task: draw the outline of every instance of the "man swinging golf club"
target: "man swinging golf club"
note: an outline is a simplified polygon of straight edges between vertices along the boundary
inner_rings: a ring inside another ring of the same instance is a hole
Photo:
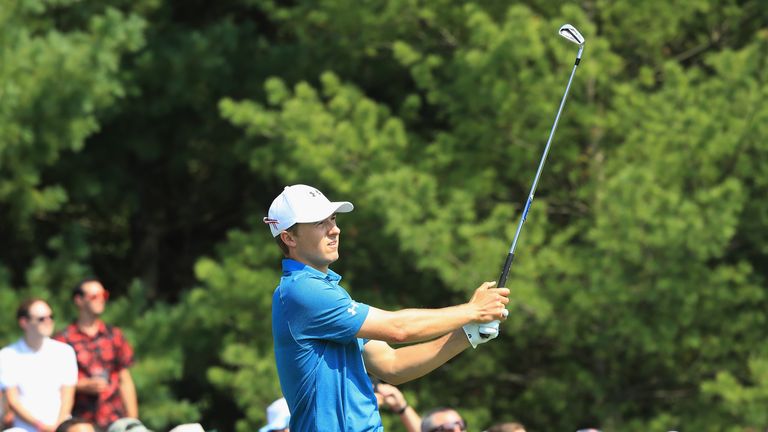
[[[286,257],[282,262],[283,276],[273,295],[272,326],[275,353],[281,387],[291,412],[290,428],[292,432],[319,431],[384,431],[375,398],[367,372],[386,382],[396,385],[422,376],[435,369],[467,348],[489,341],[498,335],[498,321],[506,318],[509,289],[495,287],[495,282],[483,282],[466,304],[439,309],[408,309],[390,312],[354,301],[339,284],[342,277],[328,267],[339,258],[340,231],[335,214],[353,211],[351,202],[331,202],[316,188],[304,185],[287,186],[274,200],[264,221]],[[396,349],[388,344],[419,343]],[[481,332],[490,336],[480,337]]]

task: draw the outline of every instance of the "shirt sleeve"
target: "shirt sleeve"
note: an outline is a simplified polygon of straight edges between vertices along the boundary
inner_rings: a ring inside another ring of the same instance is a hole
[[[76,355],[74,349],[69,345],[65,345],[62,368],[63,369],[62,386],[76,386],[78,379],[78,369]]]
[[[297,340],[308,339],[318,339],[329,340],[339,343],[347,343],[353,340],[365,320],[369,310],[369,306],[355,301],[341,288],[332,285],[318,279],[309,278],[299,280],[287,287],[284,301],[291,331]]]
[[[119,328],[113,328],[113,332],[116,354],[116,362],[118,367],[118,371],[131,367],[134,363],[133,350],[129,342],[125,339],[124,334]]]
[[[8,388],[17,386],[17,384],[12,373],[8,373],[13,367],[11,363],[12,359],[8,350],[4,349],[0,351],[0,390],[4,390]]]

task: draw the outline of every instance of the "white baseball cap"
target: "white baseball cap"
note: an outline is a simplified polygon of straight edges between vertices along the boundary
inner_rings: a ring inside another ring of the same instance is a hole
[[[284,398],[280,398],[268,406],[267,411],[267,418],[268,424],[258,430],[261,432],[266,432],[285,429],[289,427],[290,417],[290,411],[287,402]]]
[[[277,237],[282,232],[297,223],[309,223],[322,221],[335,213],[343,213],[350,212],[355,208],[351,202],[332,202],[327,199],[324,194],[314,187],[301,184],[287,186],[275,199],[270,206],[268,214],[263,220],[270,228],[273,237]]]

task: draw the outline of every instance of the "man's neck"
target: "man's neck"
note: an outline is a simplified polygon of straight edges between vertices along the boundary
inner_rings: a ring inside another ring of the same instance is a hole
[[[44,342],[45,338],[44,336],[36,335],[32,335],[24,334],[24,340],[27,346],[34,351],[39,351],[42,346]]]
[[[90,315],[81,314],[78,319],[77,324],[78,329],[84,333],[91,336],[97,333],[98,331],[100,321],[99,317]]]
[[[327,274],[329,270],[329,266],[327,265],[323,266],[315,264],[313,264],[308,260],[296,256],[296,255],[292,254],[287,257],[288,258],[306,265],[311,267],[325,274]]]

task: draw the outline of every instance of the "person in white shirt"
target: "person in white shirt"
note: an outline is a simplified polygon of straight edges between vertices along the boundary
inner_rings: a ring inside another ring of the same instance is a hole
[[[77,366],[75,352],[70,345],[50,339],[54,326],[52,309],[44,300],[37,298],[23,301],[17,311],[17,319],[20,327],[23,331],[23,337],[14,343],[0,350],[0,387],[5,393],[10,408],[15,414],[14,427],[30,432],[53,432],[59,424],[70,417],[77,378]]]

